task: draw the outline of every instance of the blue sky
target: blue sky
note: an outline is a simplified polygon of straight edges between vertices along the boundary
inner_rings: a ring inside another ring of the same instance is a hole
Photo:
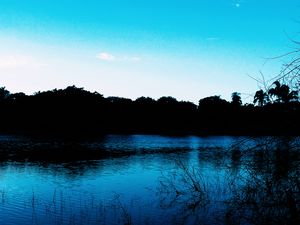
[[[99,0],[25,0],[0,0],[0,85],[5,86],[13,92],[22,91],[30,94],[36,91],[64,87],[74,84],[92,91],[97,91],[107,96],[120,96],[134,98],[144,95],[156,98],[170,94],[180,100],[188,100],[196,102],[201,98],[217,94],[229,100],[232,92],[237,91],[243,93],[244,101],[252,101],[248,94],[253,94],[258,87],[256,82],[248,76],[259,77],[261,70],[267,78],[274,76],[279,72],[281,60],[269,60],[267,64],[265,58],[276,56],[289,51],[294,47],[289,38],[299,39],[299,15],[300,3],[295,0],[282,1],[278,0],[176,0],[170,1],[154,0],[150,1],[118,0],[103,1]]]

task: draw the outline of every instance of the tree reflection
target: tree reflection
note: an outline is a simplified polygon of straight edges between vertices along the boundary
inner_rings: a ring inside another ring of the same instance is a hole
[[[162,205],[168,209],[173,208],[173,216],[177,221],[181,221],[185,224],[251,224],[255,225],[268,224],[292,225],[296,224],[300,224],[299,216],[300,212],[300,193],[299,140],[291,138],[277,138],[268,137],[259,139],[246,139],[229,149],[221,150],[217,157],[209,157],[209,152],[207,152],[206,158],[200,156],[199,161],[208,159],[208,164],[221,166],[226,173],[217,177],[212,181],[208,174],[204,174],[200,167],[193,165],[180,162],[177,162],[177,170],[172,174],[165,174],[160,181],[161,185],[160,193]],[[216,149],[210,153],[215,155]]]
[[[229,224],[299,224],[299,213],[300,205],[299,198],[300,188],[298,150],[295,146],[295,142],[284,138],[280,140],[273,139],[275,146],[268,146],[270,142],[266,143],[265,148],[257,148],[252,154],[252,160],[248,160],[244,164],[244,172],[239,178],[240,185],[232,186],[232,190],[233,196],[228,204],[228,209],[225,216],[226,220]]]

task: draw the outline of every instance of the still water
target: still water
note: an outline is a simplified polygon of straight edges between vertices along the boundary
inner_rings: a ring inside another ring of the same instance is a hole
[[[55,161],[22,159],[15,157],[5,157],[0,163],[0,225],[50,224],[240,224],[262,224],[272,219],[271,224],[297,224],[299,211],[299,152],[296,144],[298,141],[282,138],[194,137],[196,136],[176,137],[145,135],[111,135],[95,140],[81,141],[68,146],[96,151],[112,152],[112,154],[101,158],[84,160],[64,160]],[[12,152],[16,155],[24,149],[53,148],[62,154],[64,149],[59,146],[66,144],[62,140],[45,140],[13,136],[0,136],[0,148],[2,152]],[[113,152],[127,152],[131,153],[114,155]]]

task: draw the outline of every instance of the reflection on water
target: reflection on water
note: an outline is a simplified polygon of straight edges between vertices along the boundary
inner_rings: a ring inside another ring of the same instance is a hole
[[[0,224],[171,224],[299,224],[300,196],[299,160],[298,139],[276,138],[267,137],[261,138],[211,137],[174,137],[143,135],[130,135],[126,136],[112,135],[96,140],[81,141],[41,140],[20,137],[0,136],[0,155],[3,156],[0,165]],[[69,157],[73,160],[66,160],[74,148],[78,157]],[[83,157],[86,151],[90,157]],[[57,155],[61,160],[53,160]],[[126,152],[131,154],[120,154]]]

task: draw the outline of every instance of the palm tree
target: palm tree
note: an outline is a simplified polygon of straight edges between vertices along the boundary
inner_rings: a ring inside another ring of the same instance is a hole
[[[272,98],[273,96],[277,97],[277,101],[278,101],[282,100],[280,99],[281,91],[281,85],[279,81],[276,81],[272,84],[276,86],[275,87],[270,89],[268,92],[268,93]]]
[[[267,93],[262,90],[260,90],[255,93],[253,104],[254,102],[254,104],[258,103],[258,105],[262,107],[265,104],[269,101],[269,97]]]
[[[275,85],[275,87],[270,89],[268,93],[269,93],[270,96],[274,96],[277,98],[276,101],[279,102],[287,103],[293,100],[297,100],[298,98],[298,91],[290,91],[290,90],[289,86],[285,85],[286,84],[281,85],[279,81],[275,81],[273,84]]]
[[[232,96],[232,102],[231,103],[236,106],[241,106],[242,105],[242,101],[240,95],[241,94],[237,92],[233,92],[235,93],[232,93],[231,98]]]
[[[288,95],[282,96],[282,98],[283,102],[287,103],[293,100],[298,100],[298,91],[292,91],[287,94]]]

